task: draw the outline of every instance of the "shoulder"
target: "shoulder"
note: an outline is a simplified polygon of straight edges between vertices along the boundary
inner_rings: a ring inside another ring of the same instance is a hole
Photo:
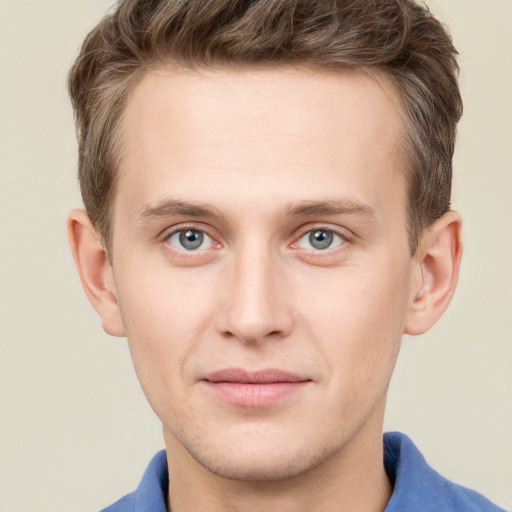
[[[166,506],[168,489],[168,473],[166,452],[163,450],[156,454],[150,462],[136,490],[122,498],[100,512],[167,512]]]
[[[135,493],[130,493],[106,508],[100,512],[133,512],[135,504]]]
[[[384,435],[384,460],[387,473],[394,484],[394,489],[392,497],[385,512],[400,512],[404,510],[412,511],[431,512],[506,512],[477,492],[454,483],[445,478],[428,465],[426,461],[414,444],[408,437],[400,433],[390,433]]]

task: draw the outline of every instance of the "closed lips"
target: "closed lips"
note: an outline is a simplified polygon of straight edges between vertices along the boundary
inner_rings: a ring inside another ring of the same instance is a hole
[[[296,383],[312,380],[296,374],[281,370],[275,369],[270,369],[251,371],[233,368],[234,369],[225,369],[208,374],[203,380],[213,383],[227,382],[249,384],[262,384],[285,383]]]

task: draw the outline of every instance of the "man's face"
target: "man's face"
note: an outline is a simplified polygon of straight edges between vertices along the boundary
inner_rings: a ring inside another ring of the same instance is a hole
[[[228,477],[268,480],[294,476],[348,450],[353,440],[380,435],[386,392],[398,352],[416,268],[409,252],[406,224],[407,203],[406,186],[400,160],[400,120],[396,95],[386,81],[355,73],[327,74],[305,70],[254,68],[241,71],[225,70],[193,72],[162,70],[147,74],[129,100],[122,130],[124,150],[114,211],[113,268],[118,300],[136,371],[149,401],[163,423],[168,450],[187,453],[209,470]]]

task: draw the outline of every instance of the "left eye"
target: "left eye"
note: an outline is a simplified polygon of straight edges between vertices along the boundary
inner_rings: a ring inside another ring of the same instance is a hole
[[[169,244],[181,250],[192,251],[196,251],[200,249],[208,249],[212,247],[214,242],[213,242],[212,238],[202,231],[190,229],[174,232],[168,239]]]
[[[324,250],[339,246],[346,241],[342,236],[330,230],[322,229],[317,229],[306,233],[299,239],[298,244],[302,248],[318,250]]]

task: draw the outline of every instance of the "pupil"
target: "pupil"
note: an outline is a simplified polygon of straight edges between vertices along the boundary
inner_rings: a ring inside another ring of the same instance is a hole
[[[333,240],[333,234],[327,231],[322,230],[318,230],[311,233],[309,239],[310,237],[310,242],[313,247],[317,249],[326,249],[332,244]]]
[[[180,242],[182,246],[186,249],[191,250],[196,249],[201,246],[204,236],[201,232],[191,230],[187,230],[180,234]]]

